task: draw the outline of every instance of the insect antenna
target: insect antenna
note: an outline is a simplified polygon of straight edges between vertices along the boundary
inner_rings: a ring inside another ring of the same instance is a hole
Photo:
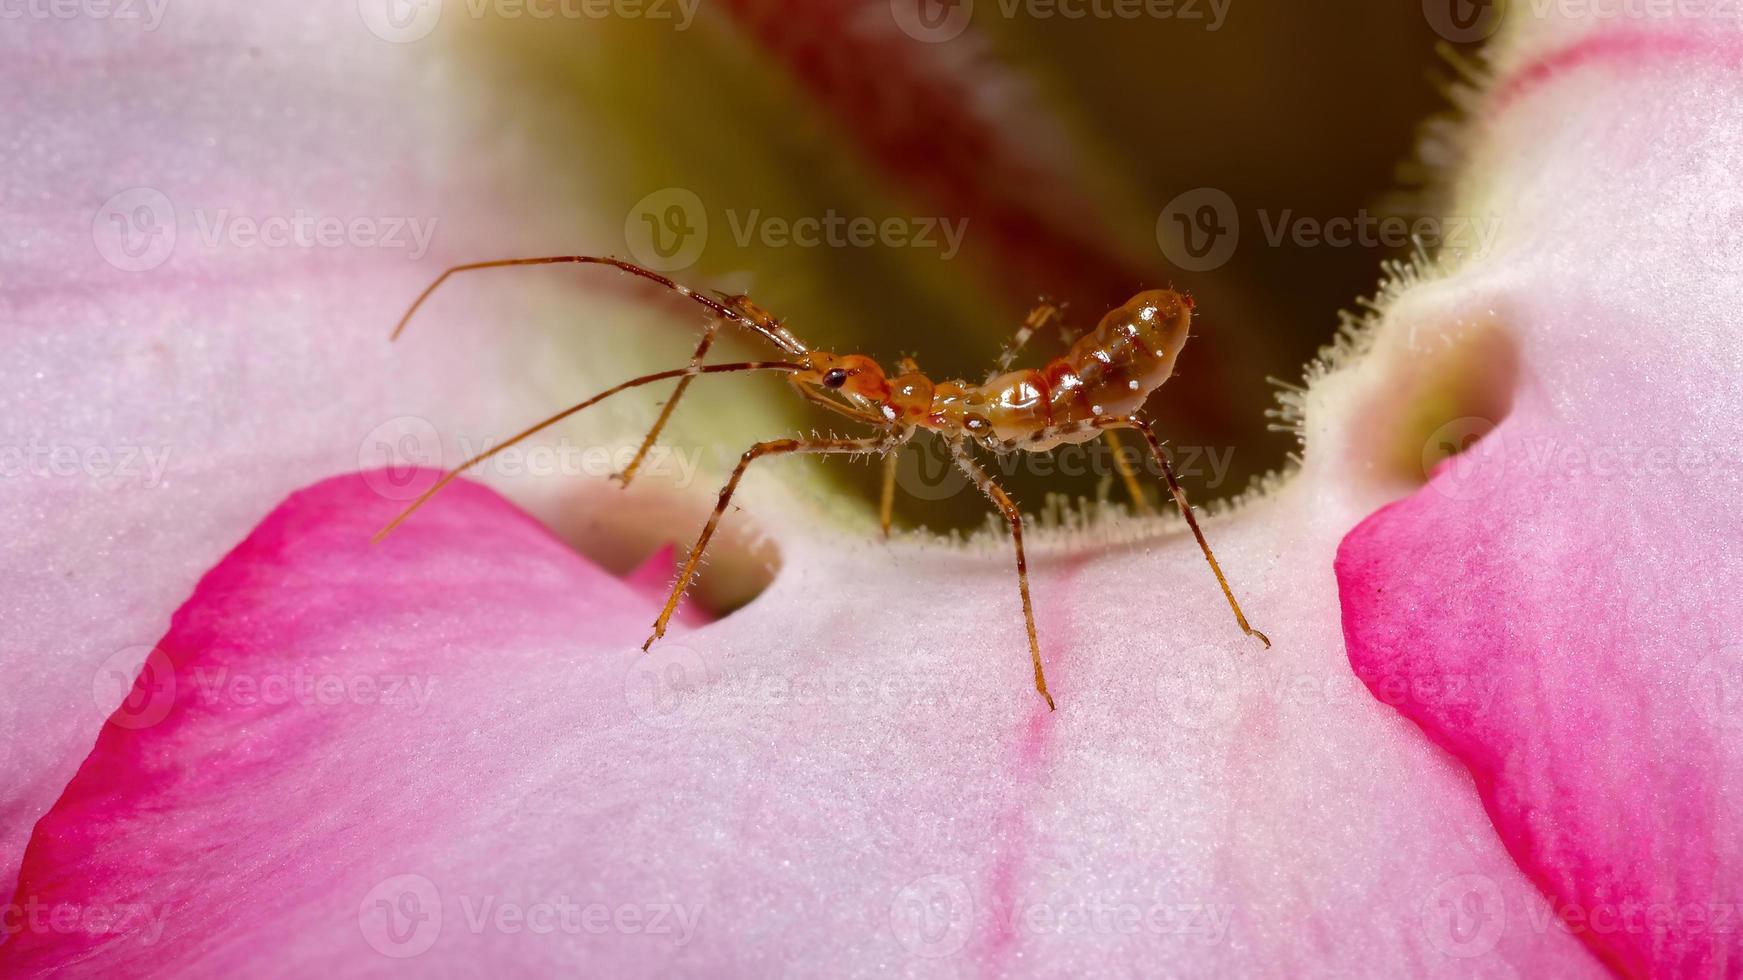
[[[389,340],[397,339],[417,311],[435,290],[456,273],[521,266],[565,264],[588,264],[609,266],[661,285],[705,307],[717,315],[737,323],[758,334],[788,355],[802,355],[808,352],[807,348],[779,323],[764,323],[707,295],[692,290],[659,273],[627,261],[607,256],[564,255],[491,260],[453,266],[441,273],[416,299],[397,324]]]
[[[803,366],[797,363],[773,361],[754,361],[723,364],[695,366],[657,372],[628,380],[603,391],[529,427],[490,449],[474,456],[448,471],[433,485],[414,500],[388,524],[373,536],[372,542],[379,543],[421,506],[463,472],[496,454],[622,391],[660,381],[706,374],[757,371],[777,371],[794,372],[803,370]]]

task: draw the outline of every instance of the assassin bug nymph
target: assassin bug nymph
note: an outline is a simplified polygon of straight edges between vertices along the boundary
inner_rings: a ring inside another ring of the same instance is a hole
[[[1132,428],[1141,434],[1165,478],[1170,494],[1192,532],[1243,632],[1271,646],[1265,634],[1249,625],[1200,528],[1151,424],[1138,414],[1148,397],[1170,377],[1194,316],[1192,298],[1172,290],[1143,291],[1107,315],[1063,355],[1036,369],[1009,371],[1010,362],[1029,336],[1058,313],[1045,304],[1032,313],[984,382],[933,381],[907,358],[893,377],[869,356],[811,351],[777,320],[744,296],[704,295],[642,266],[611,257],[570,255],[496,260],[455,266],[443,272],[415,300],[392,332],[396,339],[414,314],[441,284],[456,273],[527,265],[588,264],[609,266],[658,284],[707,308],[713,315],[688,367],[642,375],[607,389],[540,422],[447,472],[374,537],[378,542],[464,470],[619,392],[667,379],[678,383],[620,480],[627,485],[692,380],[698,375],[764,371],[781,372],[800,397],[879,431],[864,438],[788,438],[757,442],[741,456],[683,566],[643,651],[662,636],[748,466],[760,458],[794,454],[882,454],[885,458],[882,524],[888,535],[896,450],[923,429],[942,437],[955,462],[1005,517],[1014,543],[1019,587],[1036,688],[1052,710],[1034,620],[1023,542],[1023,520],[1017,505],[970,453],[971,443],[997,454],[1044,451]],[[703,364],[722,322],[745,327],[777,348],[784,360]],[[1129,468],[1121,469],[1138,502],[1144,501]]]

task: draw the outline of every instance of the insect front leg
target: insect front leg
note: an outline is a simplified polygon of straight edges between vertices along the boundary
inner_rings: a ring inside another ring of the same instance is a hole
[[[1035,686],[1051,711],[1057,709],[1046,684],[1034,618],[1023,541],[1023,522],[1020,510],[1011,498],[967,452],[960,442],[951,442],[950,447],[958,465],[992,501],[1005,518],[1010,528],[1015,549],[1020,594],[1033,667]]]
[[[644,459],[651,449],[669,420],[678,402],[686,392],[694,376],[685,376],[680,379],[635,454],[622,472],[613,476],[625,489],[630,485]],[[718,317],[711,317],[700,341],[690,360],[690,367],[700,366],[718,334],[720,327],[725,321]]]
[[[751,463],[764,457],[793,454],[848,454],[878,452],[889,448],[906,437],[902,434],[886,433],[871,437],[855,439],[820,439],[814,440],[780,439],[757,443],[744,453],[720,492],[717,503],[683,566],[664,607],[653,627],[653,632],[641,648],[645,651],[663,636],[671,618],[694,578],[703,555],[744,474]]]

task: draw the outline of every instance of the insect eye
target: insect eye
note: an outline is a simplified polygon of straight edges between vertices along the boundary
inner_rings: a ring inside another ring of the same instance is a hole
[[[822,383],[826,388],[838,389],[844,386],[848,378],[848,374],[844,369],[836,368],[826,372],[822,379]]]

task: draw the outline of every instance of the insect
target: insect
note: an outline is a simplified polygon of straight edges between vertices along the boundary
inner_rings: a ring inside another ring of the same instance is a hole
[[[941,437],[954,461],[1003,515],[1013,539],[1018,582],[1036,690],[1053,711],[1036,631],[1023,542],[1023,518],[1015,502],[971,454],[974,445],[997,454],[1044,451],[1129,429],[1139,432],[1160,467],[1173,500],[1191,530],[1242,631],[1270,646],[1269,637],[1249,624],[1197,522],[1152,425],[1139,414],[1147,398],[1169,378],[1187,337],[1194,310],[1192,298],[1172,290],[1146,290],[1104,316],[1096,328],[1075,341],[1067,353],[1037,369],[1009,370],[1013,360],[1029,337],[1059,314],[1045,303],[1032,312],[983,383],[931,379],[908,357],[892,375],[869,356],[811,351],[779,321],[744,295],[702,294],[651,270],[614,257],[569,255],[483,261],[450,267],[424,289],[394,328],[395,340],[433,292],[456,273],[519,266],[577,264],[609,266],[660,285],[703,306],[713,315],[687,367],[656,372],[624,381],[535,424],[445,473],[375,536],[377,543],[456,477],[487,458],[622,391],[672,379],[676,388],[619,480],[627,485],[691,382],[700,375],[779,371],[801,398],[877,430],[861,438],[785,438],[758,442],[742,454],[682,568],[643,651],[662,637],[748,467],[759,459],[797,454],[883,454],[885,461],[881,524],[888,534],[894,485],[895,451],[924,429]],[[722,323],[746,328],[776,348],[783,359],[704,364]],[[1130,468],[1121,469],[1138,502],[1144,500]]]

